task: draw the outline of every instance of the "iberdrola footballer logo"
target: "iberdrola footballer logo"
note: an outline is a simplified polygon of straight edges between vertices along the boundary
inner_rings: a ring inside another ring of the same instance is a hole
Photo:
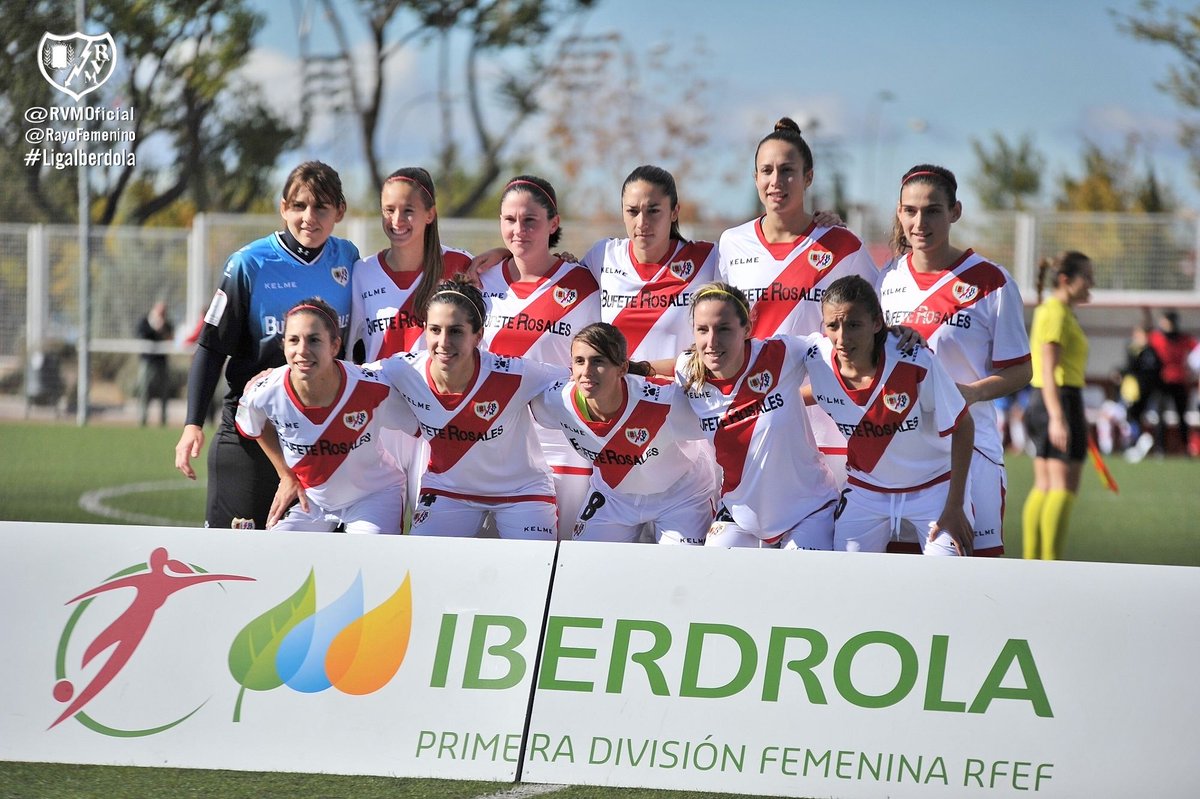
[[[296,593],[250,622],[235,638],[229,653],[229,671],[240,686],[232,717],[239,722],[245,690],[266,691],[285,685],[298,692],[315,693],[334,687],[345,694],[364,695],[379,690],[396,675],[406,653],[411,630],[412,602],[409,574],[387,600],[365,614],[361,571],[343,595],[325,608],[317,610],[315,573],[312,569]],[[206,582],[255,581],[251,576],[212,573],[170,557],[162,546],[152,552],[146,563],[127,567],[65,603],[76,606],[62,631],[56,653],[53,698],[67,706],[49,727],[53,728],[71,717],[95,732],[114,737],[142,737],[169,730],[196,714],[206,701],[174,720],[142,728],[120,728],[100,722],[83,709],[112,683],[135,655],[158,611],[170,597],[187,588]],[[133,588],[135,593],[124,610],[86,646],[77,670],[68,667],[68,651],[77,626],[98,597],[123,588]],[[78,691],[70,672],[83,670],[104,653],[108,656],[85,687]]]

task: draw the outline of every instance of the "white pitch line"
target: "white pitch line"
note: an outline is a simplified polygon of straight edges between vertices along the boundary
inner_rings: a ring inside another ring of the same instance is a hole
[[[153,491],[192,489],[198,485],[188,481],[171,480],[164,481],[136,483],[99,489],[85,493],[81,496],[78,504],[80,508],[90,513],[123,522],[135,524],[157,526],[181,526],[178,520],[119,510],[105,505],[105,501],[114,497]]]
[[[566,789],[568,785],[546,784],[522,784],[506,790],[478,797],[475,799],[521,799],[553,793]]]

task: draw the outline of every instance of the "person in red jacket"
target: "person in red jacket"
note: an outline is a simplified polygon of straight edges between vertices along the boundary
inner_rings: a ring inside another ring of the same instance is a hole
[[[1180,331],[1178,312],[1169,308],[1160,314],[1157,327],[1149,333],[1149,344],[1158,356],[1162,364],[1160,376],[1158,401],[1157,450],[1164,455],[1167,451],[1165,408],[1169,399],[1176,413],[1181,445],[1186,453],[1188,441],[1188,428],[1186,416],[1191,385],[1188,363],[1188,356],[1197,345],[1197,339]]]

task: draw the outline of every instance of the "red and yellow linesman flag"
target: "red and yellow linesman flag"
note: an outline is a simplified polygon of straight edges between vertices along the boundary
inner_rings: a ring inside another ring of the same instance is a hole
[[[1089,436],[1088,443],[1088,448],[1092,462],[1101,480],[1105,487],[1115,493],[1119,493],[1119,489],[1117,484],[1106,464],[1100,452],[1094,439]]]

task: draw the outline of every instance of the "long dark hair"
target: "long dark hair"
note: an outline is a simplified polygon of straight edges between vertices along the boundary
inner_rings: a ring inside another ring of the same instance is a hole
[[[444,263],[436,210],[436,194],[433,179],[428,171],[420,167],[405,167],[392,172],[385,181],[385,185],[390,182],[401,181],[412,183],[418,186],[427,211],[434,210],[434,217],[425,229],[423,242],[421,280],[414,295],[413,305],[417,319],[424,323],[426,305],[437,289],[438,282],[444,277]]]
[[[918,164],[907,171],[902,178],[900,185],[900,191],[910,183],[926,184],[941,190],[947,198],[947,208],[953,208],[957,202],[957,182],[953,172],[944,167],[931,164]],[[911,246],[904,235],[902,227],[898,219],[894,219],[890,244],[893,254],[899,256],[911,250]]]

